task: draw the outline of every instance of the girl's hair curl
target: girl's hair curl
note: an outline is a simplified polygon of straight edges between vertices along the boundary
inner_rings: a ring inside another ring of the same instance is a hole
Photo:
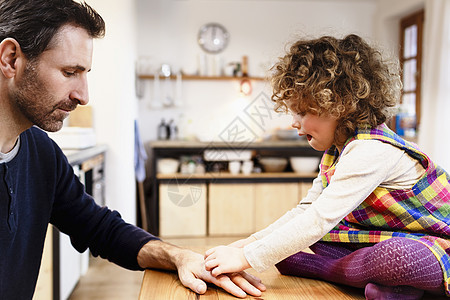
[[[386,121],[391,115],[392,108],[396,106],[402,87],[399,72],[398,64],[387,62],[383,60],[381,52],[371,47],[361,37],[351,34],[342,39],[326,36],[312,40],[300,40],[293,44],[286,55],[273,66],[271,80],[273,88],[272,100],[276,103],[275,108],[277,112],[287,112],[286,100],[294,113],[306,114],[327,115],[337,118],[338,122],[335,138],[336,144],[343,144],[347,138],[353,135],[357,127],[361,126],[374,127]]]

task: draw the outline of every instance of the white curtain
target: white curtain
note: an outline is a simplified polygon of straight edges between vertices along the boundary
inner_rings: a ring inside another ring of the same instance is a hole
[[[426,0],[425,5],[424,46],[422,76],[421,124],[419,130],[418,143],[422,150],[430,156],[430,158],[449,172],[450,172],[450,0]]]

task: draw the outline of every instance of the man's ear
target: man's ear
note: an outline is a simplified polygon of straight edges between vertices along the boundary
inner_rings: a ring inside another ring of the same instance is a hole
[[[18,60],[20,60],[24,57],[19,44],[15,39],[11,38],[5,38],[0,44],[0,69],[3,74],[6,78],[11,78],[15,76],[17,72]]]

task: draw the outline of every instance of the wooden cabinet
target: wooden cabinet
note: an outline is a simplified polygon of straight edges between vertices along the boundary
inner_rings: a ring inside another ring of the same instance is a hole
[[[243,183],[223,184],[217,183],[209,185],[208,212],[208,233],[211,235],[248,235],[264,228],[271,224],[289,210],[296,206],[301,199],[311,187],[312,183],[308,182],[290,183]]]
[[[207,220],[206,217],[207,213],[206,209],[207,205],[207,191],[206,184],[185,184],[172,183],[168,184],[162,184],[159,186],[160,204],[160,236],[164,237],[187,236],[206,236],[207,231],[206,224]]]
[[[300,182],[299,185],[299,200],[303,199],[307,194],[309,190],[312,186],[312,180],[310,181]]]
[[[251,234],[254,230],[254,220],[255,216],[254,205],[254,196],[255,184],[239,184],[241,183],[227,184],[213,183],[209,185],[209,206],[208,210],[209,230],[209,235],[234,235]]]
[[[301,184],[297,183],[269,183],[265,184],[255,185],[254,203],[255,207],[255,215],[256,217],[254,221],[255,231],[261,230],[269,225],[289,210],[296,206],[299,201],[299,188]]]

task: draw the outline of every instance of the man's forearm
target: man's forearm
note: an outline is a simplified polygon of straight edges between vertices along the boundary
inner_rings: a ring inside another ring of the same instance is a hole
[[[177,259],[180,259],[180,254],[186,250],[159,240],[151,240],[146,244],[142,247],[138,254],[137,260],[139,265],[143,268],[153,268],[169,270],[177,270]]]

